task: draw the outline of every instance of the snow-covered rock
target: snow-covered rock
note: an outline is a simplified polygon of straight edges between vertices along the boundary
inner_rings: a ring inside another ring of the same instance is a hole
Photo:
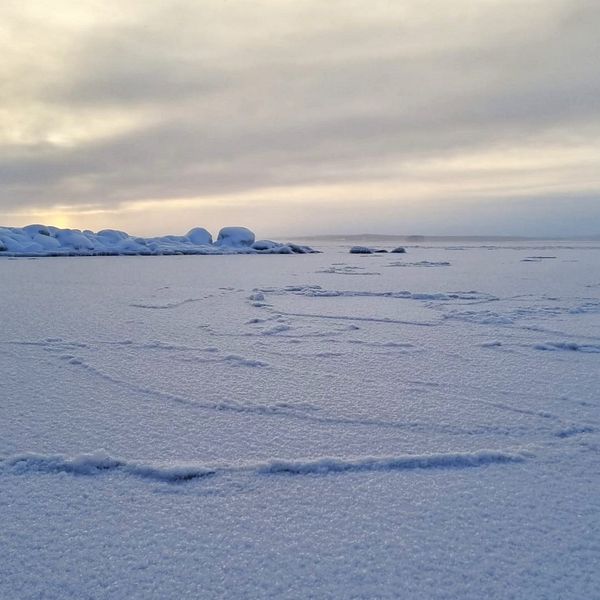
[[[198,245],[209,245],[213,243],[213,239],[211,234],[205,229],[201,227],[197,227],[190,230],[187,234],[187,236],[192,243]]]
[[[78,230],[64,229],[57,231],[54,237],[57,239],[61,246],[71,248],[76,251],[86,250],[90,251],[94,250],[97,246],[90,238]]]
[[[284,244],[268,240],[255,241],[255,234],[247,228],[239,227],[226,227],[220,231],[217,241],[213,242],[212,235],[206,229],[199,227],[193,228],[184,236],[172,235],[150,238],[133,237],[122,231],[107,229],[95,233],[88,230],[64,229],[36,224],[20,228],[0,227],[0,256],[79,256],[102,255],[165,255],[188,254],[273,254],[312,253],[316,251],[309,247],[289,243]]]
[[[403,247],[397,247],[390,252],[395,253],[406,253],[406,249]]]
[[[107,229],[105,230],[99,231],[96,235],[100,238],[107,240],[110,243],[117,243],[130,237],[127,233],[117,230]]]
[[[32,236],[39,234],[47,236],[51,236],[52,235],[48,227],[38,224],[34,224],[23,227],[23,231],[28,234]]]
[[[42,247],[45,251],[50,251],[60,249],[61,245],[60,241],[56,238],[47,234],[41,232],[39,233],[35,233],[33,237],[33,241]]]
[[[353,246],[350,250],[350,254],[366,254],[383,253],[387,253],[389,250],[379,248],[375,248],[363,246]]]
[[[244,227],[225,227],[220,230],[216,243],[217,246],[240,247],[250,247],[255,241],[255,236],[253,232]]]
[[[253,243],[252,246],[253,249],[261,251],[267,250],[271,250],[277,246],[278,244],[277,243],[270,240],[258,240]]]
[[[320,251],[315,251],[314,249],[309,246],[300,245],[288,242],[287,244],[294,253],[302,254],[311,253],[317,253]]]

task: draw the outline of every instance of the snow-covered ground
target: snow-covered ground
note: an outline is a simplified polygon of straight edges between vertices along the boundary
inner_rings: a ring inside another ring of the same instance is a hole
[[[407,246],[407,254],[350,255],[347,247],[314,243],[323,254],[263,257],[255,255],[1,259],[0,398],[0,599],[341,598],[478,599],[598,599],[600,592],[600,253],[598,243],[519,244]]]

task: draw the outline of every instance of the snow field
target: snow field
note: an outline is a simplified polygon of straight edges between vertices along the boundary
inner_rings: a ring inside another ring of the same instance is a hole
[[[600,501],[599,432],[600,262],[594,245],[555,244],[551,247],[409,246],[404,260],[393,254],[349,255],[347,247],[319,245],[324,252],[290,262],[287,257],[221,256],[208,260],[187,256],[59,261],[30,259],[0,260],[3,306],[0,340],[0,544],[0,597],[5,598],[459,598],[594,598],[600,588]],[[421,268],[425,264],[448,263],[442,268]],[[522,261],[528,257],[551,256],[557,258]]]

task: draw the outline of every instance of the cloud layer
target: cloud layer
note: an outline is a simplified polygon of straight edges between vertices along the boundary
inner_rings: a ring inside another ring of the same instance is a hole
[[[426,233],[498,233],[498,215],[503,215],[503,233],[523,233],[523,222],[531,235],[593,233],[600,231],[600,197],[600,73],[596,64],[600,51],[600,4],[591,1],[557,0],[524,3],[500,1],[415,2],[301,1],[222,1],[36,2],[5,2],[0,9],[0,38],[4,57],[0,67],[0,216],[7,225],[60,216],[82,226],[121,224],[141,233],[158,233],[164,221],[183,230],[196,223],[215,226],[245,218],[248,225],[272,231],[393,230],[403,233],[416,226]],[[557,208],[576,220],[556,221]],[[448,227],[448,215],[456,215],[456,226]]]

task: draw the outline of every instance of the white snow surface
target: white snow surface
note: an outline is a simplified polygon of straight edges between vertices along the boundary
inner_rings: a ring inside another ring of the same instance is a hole
[[[291,243],[286,244],[264,240],[256,242],[254,233],[245,227],[224,227],[219,233],[217,240],[213,242],[212,236],[205,228],[195,227],[184,236],[169,235],[151,238],[134,237],[122,231],[107,229],[95,233],[89,230],[61,229],[55,227],[35,224],[21,228],[9,227],[0,227],[0,256],[24,256],[28,257],[49,256],[154,255],[258,254],[271,254],[314,253],[312,248]]]
[[[0,599],[334,598],[499,599],[598,598],[600,578],[600,246],[589,243],[410,245],[406,262],[391,254],[352,255],[347,245],[316,243],[322,252],[291,262],[288,257],[226,254],[213,261],[192,256],[108,257],[56,261],[34,258],[0,257],[0,549]],[[84,245],[77,231],[47,237],[61,244]],[[208,232],[194,230],[186,238],[210,245]],[[100,234],[114,245],[128,239],[118,232]],[[524,260],[551,254],[552,260]]]

